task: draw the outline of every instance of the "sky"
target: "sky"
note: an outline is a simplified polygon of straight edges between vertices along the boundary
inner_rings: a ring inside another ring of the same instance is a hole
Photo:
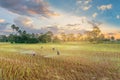
[[[79,33],[87,30],[91,30],[94,25],[96,25],[101,29],[103,33],[120,33],[120,4],[119,6],[120,0],[0,0],[0,34],[8,34],[12,32],[11,28],[10,27],[11,24],[14,24],[20,27],[20,29],[25,30],[32,33],[43,33],[50,30],[51,31],[55,33],[65,32],[68,33]]]

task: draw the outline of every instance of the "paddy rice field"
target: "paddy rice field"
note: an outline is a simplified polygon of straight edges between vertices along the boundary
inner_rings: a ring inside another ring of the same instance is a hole
[[[0,43],[0,80],[120,80],[120,44],[96,44],[81,42],[67,42],[65,43],[52,43],[40,44],[42,43],[36,44],[16,44],[4,43]],[[58,55],[57,56],[57,52],[58,50],[60,54]],[[35,55],[33,57],[33,53],[34,51]],[[54,47],[54,51],[53,49]]]

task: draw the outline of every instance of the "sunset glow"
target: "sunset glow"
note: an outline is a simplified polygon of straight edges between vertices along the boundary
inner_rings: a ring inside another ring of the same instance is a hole
[[[87,22],[90,21],[94,21],[97,23],[101,23],[101,25],[99,26],[103,33],[119,33],[120,31],[120,20],[119,16],[120,16],[119,10],[119,5],[118,3],[120,2],[119,0],[115,1],[111,0],[102,1],[86,0],[0,0],[0,24],[1,34],[5,33],[6,35],[6,31],[9,31],[8,28],[10,24],[15,24],[23,29],[27,29],[25,30],[32,32],[30,31],[36,32],[36,30],[40,33],[45,31],[48,30],[52,30],[56,29],[57,30],[53,32],[59,33],[62,32],[69,32],[73,33],[82,31],[83,30],[91,30],[91,29],[93,26]],[[52,29],[49,29],[50,28]]]

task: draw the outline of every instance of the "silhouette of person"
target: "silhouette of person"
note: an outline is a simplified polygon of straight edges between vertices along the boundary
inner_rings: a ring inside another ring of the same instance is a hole
[[[36,55],[34,51],[33,50],[32,54],[34,57]]]
[[[61,52],[57,51],[57,55],[60,55],[60,53]]]
[[[52,48],[53,52],[55,49],[56,48]]]

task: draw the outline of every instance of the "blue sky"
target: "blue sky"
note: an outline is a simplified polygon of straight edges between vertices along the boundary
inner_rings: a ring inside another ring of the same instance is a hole
[[[80,8],[77,13],[76,10],[77,10],[79,6],[78,7],[76,1],[83,1],[81,0],[48,0],[50,5],[52,6],[67,13],[69,13],[81,16],[86,16],[91,17],[94,12],[97,12],[98,14],[98,16],[94,19],[100,21],[104,21],[104,20],[109,23],[109,22],[115,25],[117,26],[115,27],[119,27],[120,23],[120,20],[116,19],[116,16],[119,15],[120,15],[120,4],[119,6],[120,0],[114,0],[116,1],[112,0],[91,0],[91,2],[89,3],[91,6],[91,8],[85,11],[81,9]],[[98,9],[99,6],[105,5],[109,5],[110,3],[112,6],[112,8],[111,9],[107,9],[103,11],[99,10]],[[86,0],[82,0],[84,1]],[[80,5],[82,5],[81,3]]]
[[[57,30],[58,32],[62,31],[66,32],[67,31],[71,32],[72,30],[74,33],[75,29],[78,33],[79,31],[77,30],[89,30],[93,27],[92,25],[88,23],[88,21],[92,22],[94,21],[97,23],[101,23],[101,25],[99,26],[103,32],[120,32],[120,4],[119,6],[120,0],[0,0],[0,31],[2,32],[1,34],[6,32],[6,33],[11,31],[9,27],[10,27],[11,24],[15,24],[20,27],[20,28],[25,29],[31,32],[43,32],[49,30]],[[6,28],[3,28],[4,27]]]

